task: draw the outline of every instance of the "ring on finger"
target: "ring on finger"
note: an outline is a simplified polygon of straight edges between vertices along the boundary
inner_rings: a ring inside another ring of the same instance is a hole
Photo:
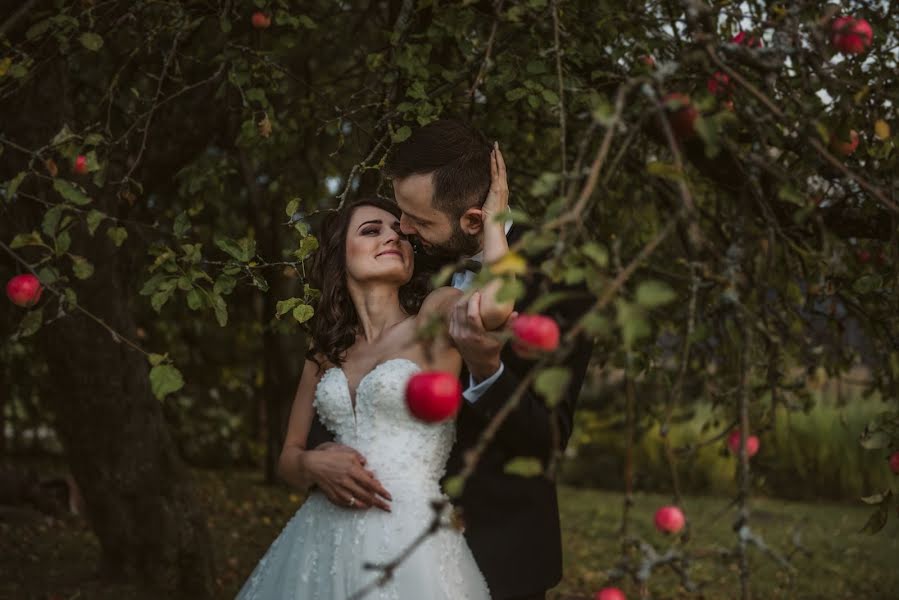
[[[350,496],[349,500],[348,501],[348,506],[352,508],[353,507],[354,507],[356,503],[356,499],[354,496]]]

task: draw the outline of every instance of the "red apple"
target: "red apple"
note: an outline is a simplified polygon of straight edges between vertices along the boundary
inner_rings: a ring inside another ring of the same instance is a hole
[[[849,17],[838,17],[832,22],[831,31],[831,41],[838,51],[847,54],[857,54],[865,52],[872,45],[873,31],[871,26],[865,19]]]
[[[680,104],[680,108],[672,109],[668,109],[668,118],[671,126],[676,137],[681,140],[685,140],[695,135],[694,124],[699,115],[698,111],[692,104],[689,96],[685,94],[677,92],[672,92],[663,97],[663,103],[667,104],[672,103]]]
[[[271,17],[263,12],[259,11],[255,11],[252,16],[251,19],[253,27],[257,29],[266,29],[270,27],[271,23]]]
[[[834,152],[840,155],[848,157],[854,153],[859,143],[859,136],[857,131],[853,129],[849,133],[849,141],[844,141],[836,136],[832,136],[830,146]]]
[[[685,526],[685,518],[683,512],[676,506],[664,506],[657,510],[654,517],[654,523],[656,528],[663,533],[677,533]]]
[[[88,172],[87,159],[85,155],[78,155],[75,160],[74,164],[73,169],[76,174],[84,174]]]
[[[626,600],[626,596],[619,588],[613,587],[608,587],[602,589],[596,593],[594,600]]]
[[[899,451],[898,451],[891,454],[889,458],[889,462],[890,468],[894,474],[899,475]]]
[[[763,44],[760,38],[748,34],[744,31],[740,31],[731,39],[732,43],[746,46],[750,48],[759,48],[763,46]]]
[[[859,263],[866,264],[870,261],[871,257],[871,253],[867,250],[862,249],[856,252],[856,257]]]
[[[411,414],[420,420],[431,423],[443,421],[454,416],[460,406],[462,389],[458,377],[447,372],[435,371],[417,373],[408,381],[406,389],[406,404]]]
[[[725,72],[718,71],[713,74],[713,76],[707,80],[707,90],[714,95],[728,95],[732,92],[730,78]]]
[[[541,315],[521,315],[513,322],[512,331],[514,336],[513,349],[520,355],[524,357],[533,357],[535,353],[553,351],[558,347],[560,340],[560,333],[558,325],[552,318]]]
[[[7,295],[12,302],[17,305],[23,307],[30,307],[34,305],[39,301],[42,291],[42,287],[38,278],[31,274],[23,274],[12,277],[7,283],[6,290]]]
[[[650,69],[654,69],[656,65],[655,60],[653,56],[646,54],[648,55],[642,55],[639,59],[641,63],[645,66]]]
[[[729,435],[727,443],[730,450],[736,455],[738,455],[740,451],[741,441],[741,433],[739,429],[736,429]],[[754,456],[758,452],[760,444],[758,437],[750,434],[747,438],[747,455],[750,457]]]

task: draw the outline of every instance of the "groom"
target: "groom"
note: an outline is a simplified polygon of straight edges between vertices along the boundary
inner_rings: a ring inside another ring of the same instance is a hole
[[[526,477],[505,473],[504,466],[515,457],[537,457],[545,465],[556,448],[564,450],[571,433],[575,407],[592,349],[592,340],[578,335],[563,364],[571,369],[570,382],[553,411],[531,387],[527,388],[515,410],[505,420],[470,477],[458,502],[463,514],[466,539],[495,600],[542,600],[547,590],[559,582],[562,575],[561,539],[555,482],[542,476]],[[476,270],[481,248],[483,217],[481,207],[490,186],[490,145],[480,133],[461,121],[443,119],[415,130],[409,138],[394,148],[385,167],[385,174],[392,179],[396,201],[403,212],[399,227],[418,242],[425,255],[443,263],[463,259]],[[451,316],[450,331],[465,363],[462,375],[464,401],[457,418],[457,437],[447,468],[449,476],[462,470],[464,453],[475,445],[482,431],[532,369],[535,362],[520,357],[483,329],[475,296],[459,303]],[[535,273],[524,277],[525,293],[515,307],[522,312],[538,297],[560,291],[573,292],[545,312],[558,322],[563,333],[591,306],[591,299],[584,290],[567,288]],[[472,283],[473,271],[456,272],[451,283],[462,290]],[[309,448],[326,439],[316,418],[309,436]],[[517,226],[507,231],[510,245],[523,234]],[[370,486],[370,505],[379,505],[378,486]],[[323,451],[346,450],[334,444],[321,445]]]

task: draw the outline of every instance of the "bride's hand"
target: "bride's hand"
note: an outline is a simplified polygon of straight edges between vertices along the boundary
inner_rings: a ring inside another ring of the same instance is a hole
[[[490,156],[491,166],[491,183],[487,197],[482,207],[482,209],[485,214],[485,219],[489,219],[506,211],[508,207],[509,195],[506,168],[503,157],[497,142],[494,142],[494,146]]]
[[[390,507],[383,499],[392,500],[391,496],[383,487],[371,471],[364,468],[365,458],[357,451],[347,446],[333,443],[326,443],[313,450],[303,453],[304,467],[309,473],[313,481],[325,494],[332,503],[341,507],[360,508],[368,508],[375,506],[390,513]]]

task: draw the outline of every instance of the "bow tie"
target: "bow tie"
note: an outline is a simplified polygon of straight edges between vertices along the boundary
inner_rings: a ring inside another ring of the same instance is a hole
[[[481,271],[482,267],[482,263],[478,261],[468,259],[464,261],[463,265],[456,270],[455,273],[465,273],[466,271],[470,271],[477,274]]]

